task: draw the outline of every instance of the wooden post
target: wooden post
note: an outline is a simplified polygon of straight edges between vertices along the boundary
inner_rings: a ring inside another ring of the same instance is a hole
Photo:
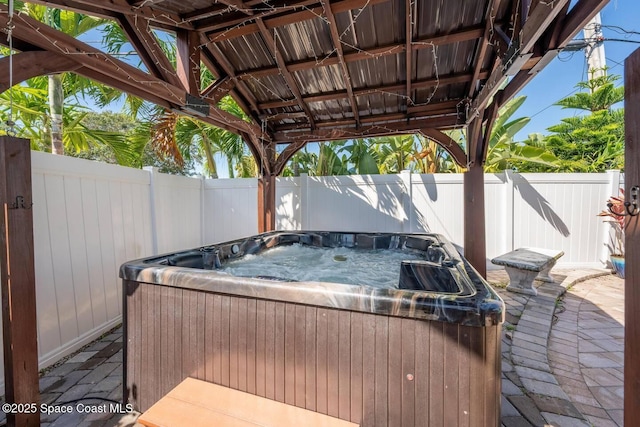
[[[486,247],[485,224],[484,187],[484,174],[483,167],[477,162],[466,171],[463,178],[464,188],[464,256],[478,272],[482,277],[486,278]]]
[[[470,164],[468,171],[464,173],[463,181],[464,189],[464,256],[478,272],[482,277],[486,278],[486,244],[484,186],[484,175],[482,154],[483,148],[481,119],[477,118],[468,125],[467,136]]]
[[[0,264],[4,350],[5,393],[7,403],[39,404],[39,390],[36,311],[33,223],[30,144],[28,140],[2,136],[0,140],[0,201],[2,205]],[[39,409],[30,413],[7,413],[7,426],[40,426]]]
[[[258,179],[258,229],[259,233],[275,230],[275,196],[276,176],[271,174],[265,174]]]
[[[638,216],[626,216],[625,242],[625,257],[626,261],[625,274],[625,335],[624,358],[624,424],[628,426],[634,425],[640,418],[640,222]],[[640,184],[640,113],[640,48],[625,59],[625,196],[629,201],[632,187]]]

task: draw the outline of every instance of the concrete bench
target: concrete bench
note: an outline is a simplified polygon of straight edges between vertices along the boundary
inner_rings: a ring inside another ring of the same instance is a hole
[[[218,385],[191,378],[187,378],[140,416],[137,421],[138,425],[148,427],[212,427],[300,427],[359,427],[357,424],[301,408]]]
[[[506,290],[531,295],[537,295],[537,291],[533,286],[533,280],[539,280],[549,282],[555,281],[550,275],[551,270],[559,258],[564,255],[563,251],[536,248],[520,248],[490,260],[493,264],[503,266],[508,273],[510,281]]]

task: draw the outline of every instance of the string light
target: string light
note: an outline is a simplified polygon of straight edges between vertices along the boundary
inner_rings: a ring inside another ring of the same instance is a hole
[[[9,96],[10,104],[7,121],[6,122],[6,133],[10,136],[15,136],[15,123],[13,120],[13,31],[15,27],[13,20],[14,14],[14,0],[9,0],[8,5],[8,19],[6,29],[7,39],[9,46]]]
[[[308,11],[328,25],[330,21],[314,9],[304,5],[275,6],[266,1],[258,8],[244,8],[233,5],[206,15],[206,17],[223,15],[230,12],[251,12],[246,18],[216,34],[216,36],[203,43],[198,44],[197,48],[208,48],[216,44],[216,40],[222,38],[233,31],[272,14],[287,11]],[[432,42],[413,42],[409,40],[405,49],[412,49],[421,45],[427,46],[430,52],[435,83],[431,86],[431,90],[424,102],[416,103],[409,93],[402,93],[398,91],[372,90],[375,94],[392,97],[406,101],[406,105],[417,107],[431,104],[441,86],[439,70],[438,46]],[[368,59],[376,59],[397,50],[397,46],[390,46],[388,51],[371,53],[357,45],[356,26],[365,13],[372,8],[371,0],[367,0],[361,8],[349,12],[350,22],[339,35],[339,43],[349,49],[349,53],[360,53]],[[138,15],[134,15],[133,23],[136,27],[143,26],[142,32],[152,33],[149,24],[151,19],[160,19],[164,22],[170,21],[178,25],[191,25],[189,22],[166,13],[156,13],[150,1],[143,1],[131,10],[145,10],[144,24],[139,23]],[[78,52],[60,45],[54,40],[50,46],[66,55],[83,55],[102,60],[120,72],[124,69],[111,56],[98,51],[94,52]],[[184,101],[173,85],[160,80],[145,80],[135,75],[130,75],[129,79],[134,84],[145,86],[160,85],[178,106]],[[261,78],[248,74],[241,78],[230,76],[237,84],[246,79],[270,94],[274,100],[289,102]],[[237,128],[238,123],[247,124],[243,119],[230,119],[227,114],[215,108],[210,111],[209,117]],[[251,127],[248,132],[257,139],[264,142],[267,135],[267,122],[273,115],[262,118],[258,128]],[[336,56],[337,47],[320,57],[312,48],[316,65],[321,66]],[[154,59],[156,66],[165,73],[175,73],[175,70],[166,68],[164,61],[159,61],[156,52],[149,48],[149,53]],[[368,127],[367,133],[393,133],[398,131],[383,125]],[[278,28],[273,28],[274,47],[276,56],[280,53],[278,43],[282,43]],[[410,25],[415,25],[418,18],[412,13],[416,2],[412,0],[410,4]],[[335,129],[345,135],[359,136],[362,132],[345,129]],[[283,76],[285,72],[282,67],[286,67],[285,63],[279,64],[276,59],[274,66],[278,68],[278,75]],[[490,30],[490,38],[493,39],[493,23],[496,15],[492,12],[490,16],[492,24]],[[194,58],[190,56],[191,66],[199,67]],[[298,130],[309,128],[306,122],[299,125]],[[44,37],[39,27],[29,26]],[[351,85],[350,81],[345,81],[345,85]],[[297,99],[301,103],[305,103],[304,99]],[[351,77],[342,76],[347,80]],[[324,11],[325,4],[321,2]],[[311,131],[308,136],[313,137]]]

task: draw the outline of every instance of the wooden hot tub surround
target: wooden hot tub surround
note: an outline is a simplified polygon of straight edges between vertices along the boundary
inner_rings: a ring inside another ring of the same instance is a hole
[[[125,327],[125,397],[143,412],[188,376],[358,423],[363,426],[498,426],[500,417],[500,345],[504,303],[444,238],[431,234],[298,232],[274,232],[184,252],[130,262],[122,266]],[[386,289],[321,282],[294,282],[232,276],[215,271],[216,265],[228,259],[290,243],[320,246],[342,246],[373,248],[395,248],[425,252],[425,261],[403,263],[398,286],[410,289]],[[436,285],[428,277],[441,277],[444,283],[452,276],[454,281],[438,291],[431,290]]]

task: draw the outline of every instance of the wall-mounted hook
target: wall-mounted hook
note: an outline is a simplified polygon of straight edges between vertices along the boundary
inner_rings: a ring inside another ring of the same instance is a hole
[[[17,196],[15,201],[13,204],[12,203],[8,209],[30,209],[33,205],[33,203],[25,203],[24,197],[22,196]]]
[[[615,215],[628,216],[637,216],[640,212],[640,208],[638,205],[638,200],[640,192],[640,187],[636,185],[631,188],[630,197],[632,201],[625,201],[624,205],[626,212],[614,212],[612,209],[614,203],[608,203],[607,206],[610,212]]]

